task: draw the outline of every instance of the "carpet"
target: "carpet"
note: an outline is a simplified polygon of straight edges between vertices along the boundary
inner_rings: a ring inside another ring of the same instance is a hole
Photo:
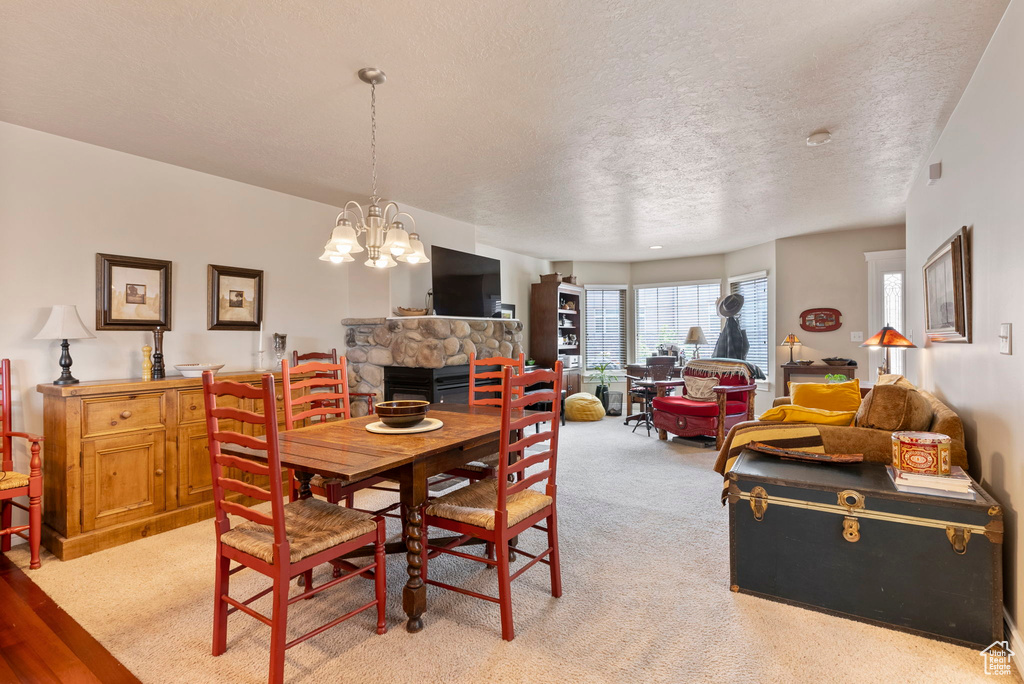
[[[559,463],[559,512],[564,594],[559,600],[550,596],[547,568],[539,564],[513,583],[514,642],[502,642],[497,605],[431,587],[423,632],[407,634],[400,599],[405,576],[404,557],[389,557],[388,634],[377,636],[371,610],[288,651],[286,673],[289,682],[671,682],[989,682],[977,651],[729,592],[727,510],[719,504],[721,478],[711,470],[716,452],[679,441],[663,442],[623,426],[619,417],[591,423],[570,423],[562,429]],[[269,629],[239,612],[230,617],[227,653],[211,657],[214,538],[213,521],[203,522],[64,563],[47,554],[31,578],[145,683],[264,682],[267,676]],[[355,580],[292,607],[289,632],[292,637],[355,607],[372,595],[372,582]],[[470,561],[447,557],[430,562],[431,577],[496,595],[494,573]],[[247,597],[267,584],[258,574],[246,570],[234,577],[232,595]],[[357,496],[357,506],[388,501],[391,494],[375,492]],[[543,534],[535,531],[520,540],[525,551],[541,547]],[[26,569],[29,555],[21,544],[9,556]],[[269,596],[254,605],[267,612]],[[322,568],[317,584],[328,575]]]

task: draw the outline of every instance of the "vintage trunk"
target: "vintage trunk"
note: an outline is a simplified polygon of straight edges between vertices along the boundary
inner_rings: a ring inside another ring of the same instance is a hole
[[[983,647],[1003,638],[1002,589],[1002,514],[1000,506],[975,483],[976,501],[902,493],[895,490],[883,465],[867,463],[844,465],[806,464],[745,451],[739,458],[729,476],[731,585],[733,590],[963,645]]]

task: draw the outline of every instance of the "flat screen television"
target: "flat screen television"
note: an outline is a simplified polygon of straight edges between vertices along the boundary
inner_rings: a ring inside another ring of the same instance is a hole
[[[437,315],[469,317],[500,317],[501,303],[500,260],[436,246],[431,246],[431,262],[433,298],[433,306]]]

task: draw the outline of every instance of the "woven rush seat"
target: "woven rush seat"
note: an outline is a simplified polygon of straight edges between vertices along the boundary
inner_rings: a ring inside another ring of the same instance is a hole
[[[284,509],[285,528],[290,547],[290,559],[292,563],[375,530],[376,524],[372,516],[364,512],[343,507],[310,497],[285,504]],[[225,544],[269,563],[273,563],[274,532],[271,527],[251,522],[246,522],[236,526],[221,535],[221,541]]]
[[[498,504],[497,479],[486,479],[477,482],[435,499],[425,510],[428,515],[448,519],[491,530],[495,530],[495,510]],[[535,490],[526,489],[507,496],[507,520],[510,527],[541,510],[552,503],[552,498]]]
[[[10,471],[0,473],[0,490],[12,489],[27,486],[29,483],[29,476],[18,472]]]

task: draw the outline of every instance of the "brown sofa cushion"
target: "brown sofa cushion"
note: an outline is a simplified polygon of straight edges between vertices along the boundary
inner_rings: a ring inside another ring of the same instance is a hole
[[[890,431],[910,430],[917,431],[927,431],[931,426],[933,414],[932,406],[928,399],[915,389],[894,385],[876,385],[865,397],[855,419],[855,426]]]

